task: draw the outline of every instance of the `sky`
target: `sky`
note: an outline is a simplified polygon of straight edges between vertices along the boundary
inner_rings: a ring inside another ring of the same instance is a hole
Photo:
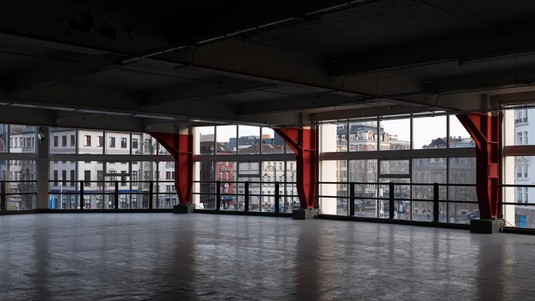
[[[441,137],[446,137],[446,120],[447,116],[438,116],[434,117],[428,117],[414,118],[414,148],[418,149],[425,145],[430,144],[432,140]],[[384,127],[385,131],[391,134],[397,134],[399,139],[407,141],[410,140],[409,119],[402,119],[400,120],[385,120],[380,123]],[[450,136],[455,136],[468,137],[470,136],[455,116],[450,116]],[[228,126],[219,126],[217,133],[219,142],[228,142],[231,137],[236,137],[236,129],[234,125]],[[258,127],[250,126],[239,126],[239,136],[248,136],[250,135],[259,136],[260,132]],[[201,134],[213,134],[213,127],[201,127]],[[272,138],[275,132],[269,128],[263,128],[263,134],[269,134]]]

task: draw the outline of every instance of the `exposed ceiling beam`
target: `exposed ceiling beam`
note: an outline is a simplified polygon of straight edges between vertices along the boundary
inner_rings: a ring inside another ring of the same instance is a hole
[[[428,80],[424,87],[426,91],[437,93],[449,93],[457,91],[483,91],[490,89],[501,88],[511,86],[518,86],[533,85],[535,82],[535,66],[525,66],[521,67],[515,66],[515,57],[505,59],[506,68],[500,70],[486,71],[475,73],[460,75],[452,77],[436,78]]]
[[[415,66],[447,61],[457,61],[461,64],[484,59],[488,60],[494,57],[507,56],[535,51],[535,42],[531,38],[533,34],[533,28],[518,30],[497,34],[486,32],[480,32],[472,34],[461,33],[424,40],[416,40],[399,44],[392,44],[379,49],[372,49],[366,52],[351,53],[339,58],[329,66],[329,72],[330,76],[339,76],[387,70],[401,69]]]
[[[494,102],[501,105],[514,104],[519,104],[534,103],[535,101],[535,91],[528,91],[524,92],[511,93],[492,95],[491,98]]]
[[[196,99],[233,94],[237,94],[260,90],[276,87],[276,85],[230,78],[228,77],[217,82],[194,82],[157,90],[149,93],[143,98],[142,105],[152,106],[164,103]]]
[[[6,86],[4,86],[4,91],[8,92],[12,92],[56,82],[62,80],[67,80],[103,71],[109,68],[115,60],[114,56],[91,56],[81,57],[78,62],[57,62],[53,64],[49,64],[43,67],[37,67],[26,72],[15,74],[5,79]]]

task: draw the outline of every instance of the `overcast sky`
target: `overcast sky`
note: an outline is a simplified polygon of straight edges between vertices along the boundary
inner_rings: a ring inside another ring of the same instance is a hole
[[[430,144],[432,140],[441,137],[446,137],[446,116],[437,116],[435,117],[430,117],[414,118],[414,148],[418,149],[425,145]],[[385,131],[391,134],[397,135],[400,140],[410,141],[410,129],[408,119],[403,119],[399,120],[387,120],[380,122]],[[451,116],[450,121],[450,136],[470,137],[468,133],[460,123],[455,116]],[[236,136],[236,128],[233,126],[219,126],[217,133],[219,142],[228,142],[230,138]],[[260,131],[258,127],[248,126],[239,126],[239,136],[247,136],[251,135],[260,136]],[[203,127],[200,134],[213,134],[213,127]],[[272,138],[275,132],[269,128],[263,128],[263,134],[269,134]]]

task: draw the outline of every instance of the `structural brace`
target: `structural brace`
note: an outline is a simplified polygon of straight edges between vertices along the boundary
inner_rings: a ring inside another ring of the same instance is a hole
[[[280,128],[275,130],[286,142],[296,155],[297,167],[297,183],[296,183],[301,209],[318,208],[318,204],[316,199],[318,180],[318,132],[316,128]]]
[[[184,133],[177,134],[157,133],[150,133],[173,157],[175,161],[175,184],[180,204],[191,204],[193,181],[193,135],[189,134],[189,130]]]
[[[480,113],[456,115],[460,121],[473,138],[476,145],[476,167],[477,171],[476,175],[477,195],[481,219],[495,219],[502,216],[502,209],[499,205],[501,198],[500,188],[502,183],[502,157],[501,153],[502,147],[502,131],[501,129],[502,119],[501,115],[494,116]]]

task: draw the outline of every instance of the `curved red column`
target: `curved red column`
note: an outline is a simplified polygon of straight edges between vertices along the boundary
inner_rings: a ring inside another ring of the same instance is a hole
[[[186,133],[177,134],[157,133],[150,133],[173,157],[175,160],[175,185],[180,204],[187,204],[191,203],[193,180],[193,136],[187,130]]]
[[[301,207],[302,209],[315,208],[319,208],[316,200],[318,179],[318,132],[316,128],[300,128],[280,128],[275,130],[286,142],[296,155],[297,167],[297,189]]]
[[[469,113],[456,116],[471,135],[476,145],[476,185],[477,195],[481,219],[495,219],[502,216],[502,208],[498,205],[501,198],[500,188],[502,183],[502,156],[501,152],[502,148],[502,132],[501,128],[502,120],[501,114],[496,116],[480,113]]]

